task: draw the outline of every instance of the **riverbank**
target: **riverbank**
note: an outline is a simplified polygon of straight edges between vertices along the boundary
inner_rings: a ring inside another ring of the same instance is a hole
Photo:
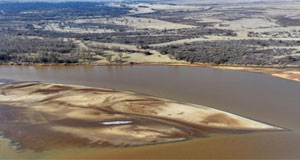
[[[36,150],[56,149],[61,147],[98,146],[133,146],[151,144],[156,144],[188,140],[197,137],[207,137],[221,135],[249,133],[259,131],[274,131],[283,129],[218,110],[202,106],[187,104],[138,94],[131,92],[124,92],[108,89],[79,86],[41,83],[19,83],[7,84],[1,83],[0,103],[1,111],[0,115],[1,123],[0,128],[3,132],[3,136],[11,140],[20,148],[24,148]]]
[[[299,82],[300,82],[300,66],[259,66],[253,65],[249,66],[237,65],[220,65],[208,64],[198,63],[178,62],[164,62],[162,63],[158,62],[154,62],[132,63],[107,63],[102,63],[80,64],[79,63],[71,64],[17,64],[11,63],[13,64],[2,64],[2,66],[6,66],[10,65],[15,66],[130,66],[134,65],[145,66],[184,66],[203,67],[207,67],[219,69],[235,70],[240,71],[254,72],[261,73],[276,77],[294,81]]]
[[[235,70],[240,71],[244,71],[253,72],[262,73],[276,77],[285,79],[295,81],[300,82],[300,70],[299,68],[295,68],[295,69],[288,67],[290,68],[271,68],[253,67],[249,67],[233,66],[235,67],[229,66],[216,66],[212,68],[222,69]]]

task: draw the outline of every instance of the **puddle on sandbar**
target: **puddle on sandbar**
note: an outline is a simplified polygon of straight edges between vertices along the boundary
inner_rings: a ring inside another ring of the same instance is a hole
[[[133,122],[131,121],[108,121],[106,122],[101,122],[102,125],[116,125],[129,124]]]

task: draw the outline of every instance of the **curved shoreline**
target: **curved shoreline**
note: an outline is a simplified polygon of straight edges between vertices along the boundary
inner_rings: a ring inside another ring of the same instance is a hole
[[[44,150],[58,147],[71,146],[131,146],[172,142],[192,139],[194,137],[205,137],[228,134],[243,134],[260,131],[282,131],[284,129],[259,122],[226,112],[203,106],[184,103],[149,96],[141,95],[136,93],[100,88],[84,87],[84,86],[26,82],[27,83],[20,83],[4,84],[0,85],[1,94],[0,95],[0,128],[3,132],[5,137],[17,142],[22,147],[37,150]],[[127,122],[123,124],[118,122]]]

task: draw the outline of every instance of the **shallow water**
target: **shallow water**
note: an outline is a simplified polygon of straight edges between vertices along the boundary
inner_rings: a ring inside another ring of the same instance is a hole
[[[264,74],[236,71],[214,69],[202,67],[166,66],[141,66],[107,67],[103,66],[87,67],[32,67],[0,66],[0,79],[10,79],[26,81],[38,81],[56,83],[75,84],[96,87],[115,88],[113,89],[132,91],[170,99],[203,105],[226,111],[267,123],[279,126],[288,129],[288,131],[271,133],[259,133],[243,135],[218,137],[214,138],[196,139],[191,141],[150,146],[125,148],[103,149],[81,149],[81,151],[73,153],[74,149],[68,149],[61,155],[62,151],[50,151],[42,153],[33,153],[34,156],[43,155],[49,158],[96,158],[100,157],[105,158],[137,158],[141,157],[148,158],[277,158],[300,158],[300,153],[298,152],[300,145],[300,83],[272,77]]]

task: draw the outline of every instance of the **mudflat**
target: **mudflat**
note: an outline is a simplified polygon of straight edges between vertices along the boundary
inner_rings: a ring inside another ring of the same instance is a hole
[[[256,67],[252,67],[234,66],[213,66],[213,68],[221,69],[225,69],[242,71],[255,72],[262,73],[276,77],[277,77],[281,78],[298,82],[300,82],[300,72],[299,68],[295,68],[291,69],[292,68],[287,69],[277,68],[272,68]]]
[[[230,134],[238,134],[262,131],[277,131],[283,129],[241,117],[236,115],[211,108],[202,106],[183,103],[139,94],[131,92],[125,92],[101,88],[94,88],[81,86],[53,84],[34,82],[27,82],[25,83],[4,83],[0,84],[0,129],[4,137],[10,139],[12,144],[20,148],[24,148],[38,150],[56,149],[61,147],[92,146],[132,146],[165,143],[188,140],[197,137],[205,137]]]

